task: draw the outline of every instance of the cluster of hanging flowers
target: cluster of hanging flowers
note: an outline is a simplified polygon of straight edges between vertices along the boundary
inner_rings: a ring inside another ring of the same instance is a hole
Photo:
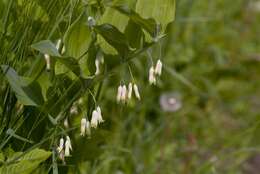
[[[59,158],[63,161],[64,161],[64,157],[69,157],[70,155],[70,151],[72,151],[72,147],[70,137],[68,136],[66,136],[66,140],[64,145],[64,139],[62,138],[60,138],[59,146],[57,147],[57,151],[59,155]]]
[[[117,101],[118,103],[123,102],[121,103],[126,103],[126,101],[131,99],[132,97],[132,92],[134,89],[134,93],[137,99],[140,100],[141,100],[141,99],[138,87],[135,83],[133,85],[131,82],[128,84],[128,88],[127,89],[126,85],[121,85],[118,87],[117,96]]]
[[[155,67],[151,66],[149,70],[149,82],[152,86],[152,84],[155,85],[156,83],[156,76],[159,76],[157,77],[161,76],[162,70],[162,61],[161,63],[160,58],[157,62]]]
[[[92,111],[92,115],[90,121],[87,116],[82,118],[80,124],[80,136],[86,136],[86,134],[89,138],[91,135],[91,128],[96,129],[100,124],[104,122],[102,115],[101,109],[98,105],[95,110]],[[117,95],[116,97],[117,103],[121,103],[125,104],[127,101],[131,100],[133,94],[134,94],[137,100],[141,100],[141,98],[137,84],[130,82],[128,85],[124,84],[120,84],[117,90]],[[72,147],[70,138],[67,134],[66,139],[64,142],[64,138],[60,138],[59,144],[56,150],[60,159],[64,162],[65,158],[71,156]],[[155,66],[151,66],[149,70],[149,84],[157,85],[156,84],[157,77],[161,76],[162,70],[162,63],[159,58]],[[95,69],[96,67],[95,75],[99,75],[101,71],[101,64],[103,64],[104,60],[102,56],[98,55],[97,56],[95,60]],[[73,115],[78,115],[79,113],[79,105],[83,103],[78,101],[74,103],[70,109],[70,114]],[[96,24],[96,20],[92,17],[88,17],[88,23],[89,27],[93,29],[93,28]],[[49,71],[51,67],[50,63],[50,56],[47,54],[45,54],[44,57],[46,61],[46,69]],[[61,49],[61,40],[59,39],[57,43],[56,47],[59,51],[60,49],[62,55],[65,51],[65,49],[64,45]],[[68,118],[65,118],[64,122],[64,126],[67,128],[69,127]]]

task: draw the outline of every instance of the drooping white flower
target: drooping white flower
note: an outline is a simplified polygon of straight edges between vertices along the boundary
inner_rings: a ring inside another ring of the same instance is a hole
[[[162,71],[162,61],[161,63],[160,58],[157,62],[155,69],[155,74],[159,76],[161,75]]]
[[[122,102],[125,102],[127,98],[127,90],[126,85],[123,85],[122,89],[121,98]]]
[[[64,139],[62,138],[60,138],[59,146],[57,148],[58,153],[61,153],[64,147]]]
[[[121,85],[118,87],[117,96],[117,102],[119,103],[121,101],[121,97],[123,88]]]
[[[97,128],[99,121],[99,114],[95,109],[92,113],[91,123],[91,127],[96,128]]]
[[[102,117],[101,108],[98,106],[96,110],[98,113],[98,122],[99,124],[105,121],[103,119]]]
[[[91,130],[90,123],[86,118],[82,118],[81,121],[81,131],[80,135],[83,136],[87,135],[91,135]]]
[[[133,85],[135,95],[139,101],[141,99],[140,94],[138,88],[138,87],[135,83],[134,86]]]
[[[51,68],[50,56],[48,54],[44,54],[44,56],[46,63],[46,68],[48,72]]]
[[[154,68],[152,65],[151,68],[149,70],[149,83],[152,84],[156,84],[156,80],[155,75]]]
[[[131,81],[128,85],[128,99],[131,99],[132,95],[132,87],[133,89]]]
[[[96,59],[95,62],[96,72],[95,70],[95,75],[98,75],[100,73],[100,69],[99,65],[100,67],[100,63],[99,59]]]
[[[96,25],[96,23],[95,19],[91,16],[89,16],[88,19],[88,24],[91,28],[92,27]]]
[[[86,126],[87,122],[86,118],[82,118],[81,121],[81,129],[80,127],[81,133],[80,134],[81,136],[85,136],[86,132]]]
[[[66,157],[70,156],[70,152],[72,149],[71,142],[69,136],[66,136],[65,149],[65,157]]]
[[[86,123],[86,133],[89,137],[91,134],[91,129],[90,122],[88,120]]]

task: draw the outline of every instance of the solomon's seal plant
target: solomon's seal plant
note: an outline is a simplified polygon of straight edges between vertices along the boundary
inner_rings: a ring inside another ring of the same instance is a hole
[[[49,158],[46,163],[51,163],[51,169],[54,173],[58,171],[57,165],[61,162],[66,163],[71,160],[78,161],[73,157],[75,151],[82,162],[89,157],[83,153],[78,153],[77,147],[87,152],[92,150],[84,148],[83,144],[92,144],[94,148],[99,148],[98,144],[106,142],[104,134],[109,130],[109,125],[113,124],[112,119],[119,116],[104,114],[104,120],[101,110],[108,114],[110,109],[106,102],[105,93],[106,88],[113,87],[112,98],[109,105],[121,103],[115,107],[125,107],[141,100],[140,89],[142,88],[141,84],[156,84],[156,78],[160,76],[162,71],[161,56],[155,65],[149,68],[149,64],[145,63],[143,59],[153,62],[151,55],[151,50],[160,48],[160,42],[167,34],[167,25],[174,20],[175,0],[106,0],[72,1],[67,0],[50,2],[42,0],[34,1],[22,1],[14,2],[33,13],[29,16],[25,13],[20,16],[20,21],[25,23],[21,26],[32,32],[21,38],[29,40],[21,40],[21,48],[5,55],[13,55],[16,59],[6,59],[1,61],[1,69],[8,82],[3,87],[6,92],[5,99],[11,105],[4,109],[1,124],[1,138],[0,151],[15,145],[10,142],[20,136],[21,151],[32,151],[37,148],[45,149],[45,156],[38,161],[37,165],[32,166],[32,172],[42,162]],[[150,74],[144,81],[134,79],[140,75],[135,69],[134,61],[138,61],[143,67],[143,74]],[[19,164],[26,153],[22,153],[8,163],[4,164],[3,168],[12,171],[14,162]],[[16,37],[11,24],[4,33],[3,42],[7,43],[8,39]],[[13,130],[13,134],[5,134],[8,129]],[[133,92],[137,100],[131,100]],[[16,57],[19,52],[23,57]],[[8,43],[2,48],[7,49]],[[5,116],[10,113],[10,118]],[[20,108],[18,114],[16,108]],[[89,139],[85,139],[86,134]]]

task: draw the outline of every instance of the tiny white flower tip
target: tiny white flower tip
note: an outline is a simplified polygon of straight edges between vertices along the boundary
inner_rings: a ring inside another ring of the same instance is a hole
[[[155,69],[155,74],[159,75],[160,77],[162,70],[162,63],[160,59],[157,61],[157,63]]]
[[[134,85],[134,89],[135,95],[136,96],[138,100],[142,100],[141,99],[138,87],[135,83]]]
[[[94,18],[91,16],[89,16],[88,19],[88,25],[91,27],[95,26],[96,22]]]
[[[132,95],[132,87],[133,89],[131,81],[128,86],[128,99],[131,99]]]

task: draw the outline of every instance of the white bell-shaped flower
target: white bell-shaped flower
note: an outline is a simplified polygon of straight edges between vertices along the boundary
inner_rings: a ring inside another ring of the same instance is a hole
[[[80,135],[83,136],[87,135],[90,136],[91,134],[91,130],[90,123],[86,118],[82,118],[81,121],[81,129],[80,129],[81,131]]]
[[[69,136],[66,136],[65,149],[65,155],[66,157],[70,156],[70,152],[72,149],[71,142]]]
[[[127,90],[126,85],[123,85],[122,89],[121,98],[122,101],[125,102],[127,98]]]
[[[155,74],[159,76],[161,75],[162,71],[162,63],[160,59],[157,61],[157,63],[155,69]]]
[[[97,128],[99,121],[99,114],[95,109],[92,113],[91,123],[91,127],[96,128]]]
[[[153,65],[149,70],[149,83],[152,84],[156,84],[156,81],[154,68]]]
[[[81,136],[85,136],[86,132],[86,128],[87,120],[86,118],[82,118],[81,121],[81,126],[80,131],[81,133],[80,134]]]
[[[91,126],[89,121],[87,121],[86,124],[86,135],[90,136],[91,134]]]
[[[64,139],[62,138],[60,138],[59,145],[57,148],[58,153],[61,153],[64,147]]]
[[[101,122],[105,122],[104,121],[102,117],[101,108],[98,106],[96,110],[98,113],[98,124],[103,123]]]
[[[128,99],[131,99],[132,95],[132,89],[133,87],[131,81],[128,85]]]
[[[123,87],[121,85],[118,87],[117,96],[117,102],[119,103],[121,100],[122,93]]]

